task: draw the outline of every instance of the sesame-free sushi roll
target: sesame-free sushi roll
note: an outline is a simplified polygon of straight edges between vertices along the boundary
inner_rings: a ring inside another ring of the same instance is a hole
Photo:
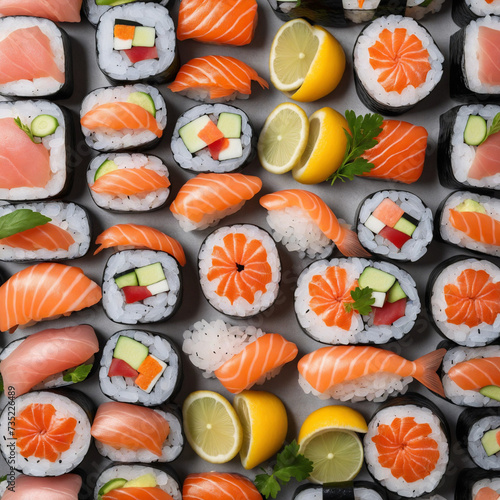
[[[172,316],[177,310],[180,305],[182,296],[182,278],[179,264],[174,257],[165,252],[146,250],[125,250],[113,254],[108,260],[104,271],[103,284],[103,307],[105,312],[112,321],[124,324],[153,323],[165,320]]]
[[[147,212],[161,208],[166,204],[170,191],[169,171],[161,159],[155,156],[135,153],[131,154],[121,154],[99,155],[90,162],[87,174],[87,181],[92,198],[99,207],[114,212]]]
[[[182,114],[176,122],[171,142],[171,148],[174,159],[181,168],[194,173],[204,172],[223,173],[233,172],[241,169],[250,163],[255,157],[257,137],[254,133],[252,125],[246,113],[236,107],[224,104],[207,104],[193,107]]]
[[[134,499],[163,500],[182,500],[181,488],[181,484],[174,470],[167,465],[155,466],[146,466],[139,464],[128,464],[124,465],[116,464],[112,464],[103,471],[98,478],[95,487],[93,499],[98,500],[130,500]]]
[[[203,473],[193,473],[188,475],[185,480],[183,485],[182,498],[185,500],[233,500],[237,499],[254,500],[261,500],[262,496],[257,489],[253,482],[245,476],[236,473],[218,472],[205,472]]]
[[[441,204],[436,215],[435,222],[438,233],[444,242],[482,254],[500,257],[500,200],[495,198],[466,191],[456,191],[448,196]]]
[[[498,500],[500,497],[500,472],[487,471],[477,468],[470,468],[459,471],[458,477],[456,485],[455,496],[455,500]]]
[[[100,17],[96,33],[97,61],[101,70],[112,83],[145,81],[157,84],[163,83],[173,80],[180,66],[176,40],[174,24],[167,9],[153,2],[134,2],[123,5],[119,5],[107,11]]]
[[[303,484],[296,489],[292,500],[387,500],[387,495],[385,489],[374,483],[366,481],[355,481],[351,484],[326,486],[314,484]]]
[[[82,5],[82,0],[0,0],[0,17],[9,16],[32,16],[49,19],[55,22],[73,22],[77,23],[81,21],[80,12]]]
[[[143,463],[160,462],[170,462],[176,459],[180,454],[184,445],[180,413],[173,408],[166,406],[153,409],[122,402],[110,402],[99,405],[92,427],[91,433],[95,440],[96,446],[100,454],[116,462],[139,462]]]
[[[41,200],[63,196],[70,189],[73,170],[70,164],[73,140],[72,118],[68,110],[48,101],[38,100],[6,101],[0,102],[0,156],[4,162],[8,162],[13,167],[0,169],[0,200],[16,201]]]
[[[281,276],[281,263],[275,242],[267,232],[251,224],[240,224],[242,225],[225,226],[215,230],[204,241],[201,246],[198,257],[198,267],[202,292],[210,304],[217,310],[229,316],[240,317],[250,317],[262,312],[272,306],[278,295]]]
[[[99,351],[99,342],[93,328],[87,324],[78,326],[44,330],[24,338],[13,341],[3,349],[0,355],[0,373],[2,377],[5,395],[9,397],[13,394],[17,397],[33,390],[49,389],[72,385],[87,379],[91,374],[97,362],[96,355]]]
[[[0,223],[4,229],[0,233],[0,260],[5,261],[21,262],[41,260],[45,261],[81,258],[87,253],[90,245],[90,221],[86,209],[75,203],[54,202],[38,203],[21,203],[13,205],[7,204],[0,206]]]
[[[0,18],[0,94],[17,97],[29,97],[66,98],[70,96],[73,90],[73,80],[70,41],[66,33],[50,20],[39,18],[20,16]]]
[[[386,115],[396,115],[406,112],[431,93],[442,78],[444,58],[427,30],[414,20],[400,16],[389,16],[376,19],[363,29],[356,42],[353,53],[356,90],[361,101],[371,110]]]
[[[242,208],[245,202],[253,197],[262,188],[262,181],[259,177],[240,174],[219,174],[213,173],[211,174],[200,174],[194,178],[187,181],[180,189],[175,199],[170,206],[170,210],[184,231],[202,230],[215,225],[223,218],[236,212]]]
[[[216,377],[229,392],[236,394],[249,389],[255,384],[262,384],[267,380],[277,375],[283,366],[294,359],[298,352],[297,346],[279,334],[264,333],[261,329],[250,326],[244,327],[231,325],[220,320],[209,322],[202,320],[195,323],[191,329],[184,332],[183,352],[188,355],[191,362],[197,367],[203,371],[203,376],[207,378]]]
[[[2,500],[27,500],[34,497],[38,500],[79,500],[79,495],[82,485],[82,477],[78,474],[65,474],[57,477],[35,477],[24,475],[20,475],[11,479],[4,480],[0,485],[0,493]]]
[[[436,267],[429,278],[426,295],[426,303],[430,318],[435,328],[446,338],[458,344],[469,347],[477,347],[489,344],[500,337],[500,268],[489,261],[470,258],[463,256],[449,259]]]
[[[77,391],[43,391],[29,393],[15,399],[15,404],[7,404],[0,417],[0,434],[2,438],[0,445],[0,452],[13,468],[24,474],[32,476],[58,476],[71,471],[80,464],[88,452],[91,442],[91,423],[94,410],[92,403],[84,394]]]
[[[167,113],[165,101],[157,89],[151,86],[142,84],[103,88],[92,91],[84,98],[81,109],[80,118],[82,130],[87,144],[92,148],[98,151],[109,152],[134,149],[145,149],[154,147],[162,137],[167,121]]]
[[[470,22],[484,16],[491,15],[500,15],[500,4],[495,0],[456,0],[452,2],[452,17],[455,23],[461,27],[465,27]]]
[[[369,261],[364,259],[334,259],[314,262],[299,275],[294,295],[294,306],[297,319],[304,332],[316,341],[334,345],[345,344],[381,344],[400,339],[412,329],[421,309],[415,282],[407,272],[390,263]]]
[[[424,256],[433,237],[433,218],[432,211],[415,195],[406,191],[391,190],[374,193],[363,200],[358,209],[357,218],[357,231],[360,242],[369,252],[398,261],[408,261],[415,262]]]
[[[162,404],[171,399],[179,390],[182,378],[182,368],[180,355],[177,348],[171,340],[163,335],[137,330],[124,330],[116,333],[106,342],[101,359],[99,375],[100,386],[103,393],[111,399],[119,402],[138,403],[147,406],[154,406]]]
[[[364,453],[368,470],[375,480],[389,491],[403,498],[417,498],[434,491],[444,479],[450,456],[450,434],[448,425],[444,416],[438,407],[426,398],[418,394],[410,394],[391,400],[378,409],[368,424],[368,430],[364,438]]]

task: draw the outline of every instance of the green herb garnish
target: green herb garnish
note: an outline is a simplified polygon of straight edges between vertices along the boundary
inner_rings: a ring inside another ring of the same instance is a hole
[[[27,209],[19,209],[0,217],[0,239],[9,237],[16,234],[45,224],[52,220],[38,212]]]
[[[63,377],[63,381],[68,382],[76,383],[81,382],[85,380],[89,374],[92,368],[92,364],[87,365],[83,364],[66,373]]]
[[[283,451],[277,454],[277,462],[273,469],[273,473],[269,475],[261,468],[265,472],[256,476],[254,481],[257,488],[266,499],[270,498],[275,498],[281,489],[282,484],[288,483],[292,477],[298,481],[302,481],[308,478],[313,469],[313,462],[303,455],[298,453],[300,447],[295,440],[288,445],[284,447]]]
[[[0,477],[0,483],[1,483],[7,480],[8,475],[3,475],[5,476]]]
[[[500,132],[500,113],[497,113],[493,119],[492,124],[489,128],[487,132],[485,137],[481,143],[481,144],[486,141],[488,137],[497,133]]]
[[[344,307],[347,312],[357,311],[360,315],[367,315],[371,313],[372,309],[371,305],[373,305],[376,299],[372,297],[373,290],[369,287],[359,288],[361,287],[357,287],[349,293],[354,302],[345,302]]]
[[[0,392],[3,392],[4,390],[4,385],[3,378],[0,374]]]
[[[31,128],[26,125],[22,123],[21,119],[18,117],[14,119],[14,120],[17,126],[26,133],[31,140],[32,142],[36,143],[36,141],[34,139],[33,132],[32,134]]]
[[[348,110],[344,113],[348,123],[349,130],[343,129],[347,139],[347,144],[344,159],[338,170],[331,175],[328,179],[332,184],[339,178],[343,183],[346,180],[353,180],[355,176],[370,172],[374,165],[360,156],[364,153],[378,144],[376,138],[382,131],[382,127],[383,117],[378,114],[369,114],[357,116],[353,110]]]

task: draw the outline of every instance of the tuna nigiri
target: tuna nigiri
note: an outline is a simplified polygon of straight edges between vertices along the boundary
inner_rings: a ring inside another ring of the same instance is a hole
[[[189,474],[184,481],[182,495],[183,500],[262,500],[262,496],[252,482],[244,476],[238,474],[215,472]]]
[[[14,275],[0,287],[0,331],[13,331],[19,326],[60,315],[67,315],[93,305],[100,301],[102,296],[100,287],[83,274],[82,269],[61,264],[40,263],[26,268]]]
[[[500,85],[500,65],[499,61],[500,53],[500,30],[492,27],[484,26],[479,26],[478,33],[478,45],[481,49],[477,50],[478,70],[478,77],[481,83],[487,85],[496,86]]]
[[[462,389],[468,391],[478,391],[482,388],[491,385],[496,386],[500,386],[500,357],[486,357],[482,358],[474,358],[458,363],[451,367],[448,373],[449,378]]]
[[[172,92],[179,92],[197,100],[209,102],[217,100],[226,101],[238,98],[247,98],[251,93],[251,81],[255,80],[264,88],[268,88],[267,82],[258,75],[256,71],[244,63],[232,57],[222,56],[207,56],[193,59],[182,66],[176,77],[175,81],[168,86]]]
[[[80,489],[82,485],[82,478],[76,474],[67,474],[57,477],[34,477],[23,475],[18,476],[15,480],[15,484],[12,489],[8,488],[2,497],[2,500],[32,500],[36,498],[36,500],[78,500]]]
[[[179,40],[193,39],[205,43],[226,44],[239,46],[249,44],[252,40],[257,22],[257,2],[253,0],[206,0],[201,3],[196,0],[182,0],[179,9],[177,36]]]
[[[474,159],[468,173],[468,177],[473,179],[480,180],[486,177],[493,176],[500,173],[500,132],[491,135],[482,143],[476,148]]]
[[[82,0],[0,0],[0,17],[7,16],[30,16],[46,18],[56,22],[81,22],[80,12],[82,5]]]
[[[216,173],[200,174],[194,178],[189,180],[183,185],[175,199],[172,203],[170,209],[185,231],[191,231],[197,229],[204,229],[215,224],[222,218],[239,210],[247,200],[251,199],[262,188],[262,181],[258,177],[240,174]]]

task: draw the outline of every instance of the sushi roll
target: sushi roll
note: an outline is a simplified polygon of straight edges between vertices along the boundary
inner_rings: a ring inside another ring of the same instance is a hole
[[[251,199],[262,188],[262,182],[259,177],[240,174],[213,174],[200,174],[194,178],[187,181],[180,189],[175,199],[170,206],[170,210],[184,231],[202,230],[215,225],[223,218],[236,212],[241,209],[246,201]]]
[[[443,72],[443,64],[444,58],[427,30],[411,18],[390,15],[376,19],[363,29],[356,42],[353,55],[356,90],[361,101],[371,110],[386,115],[396,115],[406,112],[427,96],[434,89],[441,79]],[[393,46],[396,35],[399,42]],[[397,52],[392,48],[398,46]]]
[[[247,500],[260,500],[263,498],[253,483],[246,477],[240,474],[223,472],[206,472],[204,473],[193,473],[188,475],[184,482],[182,496],[183,500],[235,500],[239,498]]]
[[[448,196],[441,204],[436,215],[435,222],[437,231],[444,242],[482,254],[500,257],[500,200],[487,196],[465,191],[456,191]]]
[[[110,402],[99,406],[91,429],[91,433],[95,440],[96,447],[100,454],[116,462],[139,462],[143,463],[160,462],[171,462],[179,456],[184,446],[180,413],[177,409],[166,406],[153,409],[126,403]]]
[[[346,484],[345,486],[339,485],[325,486],[321,485],[307,484],[301,485],[296,489],[292,500],[387,500],[387,495],[384,489],[374,483],[366,481],[355,481],[350,485]]]
[[[44,97],[53,99],[70,97],[73,91],[73,79],[70,40],[66,33],[50,20],[32,17],[20,16],[8,16],[0,19],[0,82],[0,94],[16,97]]]
[[[406,191],[391,190],[374,193],[363,200],[358,208],[357,221],[357,231],[360,242],[369,252],[391,259],[405,262],[409,261],[415,262],[424,256],[433,237],[433,217],[432,212],[422,201],[418,196]]]
[[[0,239],[0,260],[14,262],[37,261],[45,261],[81,258],[87,253],[90,246],[90,220],[86,209],[76,203],[52,202],[45,203],[21,203],[13,205],[7,204],[0,206],[0,224],[5,228],[10,227],[9,235]],[[14,227],[15,222],[23,219],[23,225]]]
[[[171,142],[171,148],[174,159],[181,168],[196,173],[202,172],[225,173],[237,171],[249,164],[255,157],[257,139],[247,114],[236,107],[223,104],[199,105],[188,110],[180,116],[176,123]]]
[[[84,98],[81,109],[81,127],[87,144],[96,151],[110,152],[123,150],[152,148],[158,143],[162,136],[167,122],[167,113],[165,101],[157,89],[151,86],[142,84],[102,88],[93,91]]]
[[[13,169],[0,169],[0,200],[15,201],[41,200],[63,196],[70,189],[73,170],[70,166],[73,138],[72,119],[68,110],[48,101],[36,100],[28,101],[8,101],[0,102],[0,156],[13,165]]]
[[[46,0],[42,1],[36,0],[0,0],[0,17],[9,16],[31,16],[50,19],[55,22],[64,22],[77,23],[81,21],[80,12],[82,5],[82,0],[67,0],[63,2],[59,0]]]
[[[334,259],[314,262],[299,275],[294,295],[294,306],[297,319],[304,332],[316,341],[334,345],[345,344],[381,344],[400,339],[412,329],[421,309],[415,282],[409,274],[390,263],[369,261],[364,259]],[[357,303],[363,300],[363,294],[374,303],[366,308]],[[370,291],[366,294],[363,290],[368,287]]]
[[[12,341],[0,354],[0,371],[3,382],[5,395],[12,398],[12,394],[18,397],[32,390],[51,389],[75,384],[83,381],[90,377],[93,369],[97,364],[96,355],[99,351],[99,342],[93,328],[87,324],[78,326],[44,330],[21,339]]]
[[[459,472],[456,485],[455,496],[455,500],[494,500],[500,498],[500,473],[496,472],[482,470],[478,468],[473,469],[464,469]]]
[[[452,17],[456,24],[463,28],[469,23],[481,17],[489,15],[500,15],[500,7],[495,0],[456,0],[452,2]]]
[[[0,450],[5,460],[8,460],[11,467],[26,475],[35,476],[58,476],[68,473],[80,464],[88,452],[91,442],[91,423],[93,412],[93,407],[89,399],[82,393],[75,391],[59,392],[43,391],[29,393],[15,399],[15,403],[8,403],[0,415]]]
[[[298,352],[297,346],[280,335],[265,333],[260,329],[252,326],[243,327],[231,325],[220,320],[209,322],[203,320],[196,322],[191,329],[184,332],[183,352],[188,355],[191,362],[202,371],[205,378],[217,378],[229,392],[236,394],[251,388],[255,384],[262,384],[267,380],[277,375],[283,366],[294,359]]]
[[[461,102],[472,103],[500,103],[500,71],[496,63],[500,41],[500,17],[489,15],[473,21],[452,36],[450,42],[450,93],[452,98]]]
[[[154,155],[132,154],[121,154],[99,155],[90,162],[87,174],[87,181],[92,198],[98,207],[114,212],[147,212],[165,207],[170,191],[169,170],[161,159]]]
[[[180,66],[175,34],[174,24],[167,9],[152,2],[133,2],[132,4],[120,5],[107,11],[100,17],[96,33],[97,59],[100,69],[113,84],[124,82],[134,83],[142,81],[158,84],[172,81]]]
[[[182,368],[180,355],[177,348],[170,339],[165,336],[138,330],[124,330],[116,333],[108,340],[103,350],[100,366],[99,379],[102,392],[111,399],[120,402],[138,403],[148,406],[159,405],[169,400],[176,394],[180,387],[182,378]]]
[[[167,253],[149,250],[125,250],[113,254],[108,260],[104,271],[103,284],[103,308],[108,317],[113,321],[124,324],[153,323],[168,319],[176,312],[180,305],[182,296],[182,281],[180,267],[176,259]]]
[[[404,498],[416,498],[434,491],[444,479],[450,456],[449,455],[450,432],[445,418],[439,408],[426,398],[418,394],[410,394],[406,396],[393,399],[380,407],[369,422],[368,431],[364,438],[365,461],[369,472],[387,490]]]
[[[24,475],[15,476],[9,475],[0,484],[0,495],[3,500],[19,500],[33,498],[40,500],[80,500],[79,494],[82,487],[82,477],[77,474],[65,474],[57,477],[35,477]]]
[[[95,487],[93,499],[112,500],[118,500],[128,495],[129,498],[142,498],[147,494],[151,496],[147,497],[153,499],[176,500],[182,500],[181,489],[181,484],[174,470],[167,465],[155,466],[146,466],[139,464],[129,464],[125,465],[113,464],[103,471],[98,478]]]
[[[264,311],[272,306],[278,295],[281,276],[281,263],[275,242],[267,232],[251,224],[244,224],[222,227],[212,232],[204,241],[201,246],[198,257],[198,266],[201,288],[206,299],[217,310],[229,316],[244,318],[253,316]]]
[[[434,327],[446,338],[458,344],[469,347],[479,347],[491,343],[500,337],[500,268],[489,261],[463,257],[450,258],[441,264],[432,272],[427,285],[426,302],[428,312]]]

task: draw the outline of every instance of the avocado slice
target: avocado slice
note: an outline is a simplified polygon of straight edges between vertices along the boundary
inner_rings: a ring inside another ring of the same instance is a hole
[[[487,136],[487,122],[483,117],[475,115],[470,115],[466,124],[464,131],[464,142],[469,145],[473,146],[477,146],[481,144]]]
[[[471,199],[466,199],[461,203],[457,206],[454,209],[460,212],[475,212],[483,214],[486,214],[486,211],[482,205],[478,202]]]
[[[95,0],[96,5],[104,5],[115,6],[133,2],[137,0]]]
[[[484,396],[497,401],[500,401],[500,387],[494,385],[491,385],[481,388],[479,392]]]
[[[122,478],[116,478],[109,481],[103,485],[100,489],[98,493],[99,496],[102,496],[106,494],[115,489],[123,487],[127,482],[127,480]]]
[[[241,115],[235,113],[223,112],[218,116],[217,126],[222,133],[223,133],[225,138],[234,138],[238,139],[241,137],[242,119]]]
[[[370,287],[373,291],[386,293],[395,284],[396,278],[392,275],[388,273],[378,269],[371,267],[366,267],[361,274],[358,280],[359,287],[361,288]]]
[[[108,173],[118,169],[117,165],[114,161],[107,159],[99,166],[95,173],[94,179],[94,183],[96,181],[101,177]]]
[[[122,486],[125,488],[129,488],[134,487],[139,488],[156,487],[157,485],[156,479],[154,475],[150,474],[145,474],[133,480],[127,481],[125,485]]]
[[[164,280],[166,279],[161,263],[157,262],[149,265],[138,268],[135,271],[140,286],[148,286]]]
[[[149,350],[148,347],[137,341],[127,336],[120,336],[117,342],[113,353],[113,357],[124,361],[137,371],[139,367],[149,354]]]
[[[392,286],[388,292],[387,297],[387,301],[390,303],[398,302],[397,301],[407,297],[407,296],[401,287],[399,283],[399,282],[396,281],[393,286]]]
[[[150,113],[156,118],[156,107],[153,99],[148,93],[142,92],[133,92],[127,97],[127,102],[135,104],[143,108]]]
[[[492,456],[500,451],[500,444],[498,443],[497,436],[500,431],[500,429],[493,429],[486,432],[481,439],[482,444],[487,456]]]

